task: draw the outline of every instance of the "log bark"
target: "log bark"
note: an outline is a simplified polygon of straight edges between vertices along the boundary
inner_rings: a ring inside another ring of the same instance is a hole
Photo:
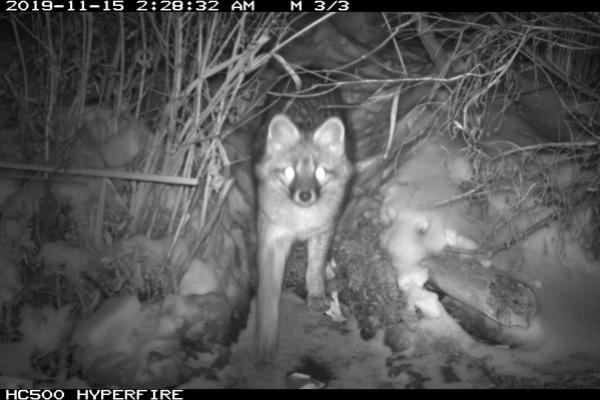
[[[537,310],[537,302],[534,292],[524,283],[509,275],[498,270],[493,267],[485,268],[476,259],[464,259],[451,252],[444,252],[431,256],[422,261],[422,265],[428,268],[431,282],[449,296],[474,308],[495,321],[506,326],[516,326],[528,328]]]

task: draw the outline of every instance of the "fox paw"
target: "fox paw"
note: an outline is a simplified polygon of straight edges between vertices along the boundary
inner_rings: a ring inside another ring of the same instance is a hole
[[[326,296],[308,296],[307,301],[307,306],[310,311],[315,312],[324,312],[328,310],[330,305],[330,301],[328,300]]]

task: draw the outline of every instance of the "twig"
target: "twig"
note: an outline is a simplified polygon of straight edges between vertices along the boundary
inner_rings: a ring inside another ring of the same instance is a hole
[[[550,148],[570,148],[593,147],[600,147],[600,141],[582,141],[578,142],[551,142],[519,147],[509,150],[497,155],[490,159],[490,162],[496,161],[500,158],[506,157],[516,153],[530,151],[545,149]],[[494,143],[501,143],[499,142],[491,142]]]
[[[434,32],[431,32],[430,25],[423,14],[419,14],[417,20],[417,30],[422,44],[425,49],[434,63],[440,76],[443,76],[448,67],[448,58],[444,50],[436,38]]]
[[[197,186],[199,180],[195,178],[189,178],[169,176],[154,175],[150,174],[105,170],[101,170],[82,168],[58,169],[55,167],[39,165],[0,162],[0,169],[21,170],[40,172],[48,172],[57,174],[76,175],[95,177],[100,177],[148,182],[190,186]]]
[[[491,248],[483,249],[467,249],[450,246],[446,246],[445,249],[454,253],[471,255],[475,256],[484,254],[490,258],[499,252],[510,248],[519,242],[524,240],[531,235],[544,227],[548,227],[551,220],[556,218],[559,212],[556,211],[536,222],[532,224],[522,231],[512,235],[511,239],[506,242]]]
[[[389,155],[391,148],[396,128],[397,119],[398,103],[401,89],[398,88],[392,100],[392,106],[390,112],[390,125],[388,135],[388,140],[383,158],[383,159],[387,159]]]
[[[285,40],[274,47],[271,51],[271,53],[275,53],[293,41],[298,37],[304,34],[311,29],[316,26],[317,26],[337,13],[331,12],[326,14],[297,32]]]

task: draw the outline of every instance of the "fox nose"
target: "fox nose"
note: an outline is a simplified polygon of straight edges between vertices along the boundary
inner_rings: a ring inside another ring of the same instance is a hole
[[[313,202],[315,197],[315,195],[314,191],[310,190],[299,190],[296,194],[296,201],[302,204],[309,204]]]
[[[299,197],[302,202],[308,202],[311,198],[312,196],[310,191],[300,191],[299,193]]]

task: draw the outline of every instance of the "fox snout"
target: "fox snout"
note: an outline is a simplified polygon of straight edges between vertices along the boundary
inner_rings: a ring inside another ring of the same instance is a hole
[[[318,200],[319,194],[319,187],[318,183],[314,177],[314,174],[310,171],[306,171],[306,173],[300,173],[296,174],[289,187],[290,195],[294,202],[301,206],[309,206],[313,204]]]

